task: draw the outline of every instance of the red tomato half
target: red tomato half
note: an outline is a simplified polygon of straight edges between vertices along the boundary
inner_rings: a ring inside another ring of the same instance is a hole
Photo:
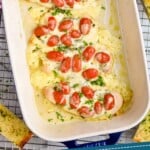
[[[53,17],[49,17],[48,20],[48,28],[53,31],[55,29],[57,22],[55,18]]]
[[[83,86],[81,90],[82,92],[88,99],[92,99],[94,97],[94,93],[95,93],[93,89],[87,86]]]
[[[66,4],[72,8],[73,8],[74,4],[74,0],[65,0]]]
[[[54,91],[53,94],[54,99],[56,102],[56,104],[60,104],[65,105],[66,104],[66,100],[64,99],[64,95],[62,91]]]
[[[61,72],[65,73],[68,72],[71,67],[71,58],[69,57],[65,57],[67,58],[64,58],[61,64],[60,68]]]
[[[97,77],[98,75],[98,70],[93,68],[90,68],[88,69],[84,71],[83,70],[82,76],[87,80],[89,80]]]
[[[70,88],[68,84],[64,82],[62,82],[61,85],[61,89],[63,93],[63,94],[68,95],[70,92]]]
[[[80,31],[83,35],[87,35],[90,31],[92,22],[91,19],[87,18],[83,18],[80,20],[79,29],[80,27]],[[93,36],[93,38],[94,38],[94,37]]]
[[[104,95],[104,106],[106,110],[110,110],[114,107],[115,103],[115,101],[114,96],[110,93],[108,93]]]
[[[49,28],[48,27],[43,25],[44,26],[38,26],[38,27],[34,29],[34,32],[35,36],[40,37],[38,36],[42,36],[48,34],[49,30]]]
[[[56,35],[52,35],[48,40],[47,45],[51,47],[56,46],[59,42],[59,37]]]
[[[75,92],[74,92],[71,97],[70,100],[70,107],[73,109],[79,108],[78,107],[80,103],[80,98],[79,93]]]
[[[65,34],[63,34],[60,39],[61,39],[61,41],[64,45],[69,46],[73,45],[72,44],[72,40],[70,36],[71,35]]]
[[[98,100],[94,105],[94,109],[96,113],[96,114],[100,114],[102,111],[102,105]]]
[[[40,0],[40,2],[45,3],[49,2],[49,0]]]
[[[104,52],[100,52],[96,54],[95,57],[98,62],[103,64],[104,63],[108,63],[110,60],[110,55]]]
[[[62,32],[63,31],[67,31],[72,28],[73,24],[73,21],[71,20],[65,20],[61,22],[58,28],[60,29],[58,30]]]
[[[63,53],[56,51],[51,51],[47,53],[47,58],[53,61],[56,61],[61,62],[62,61],[64,57]]]
[[[55,6],[59,7],[63,7],[64,5],[64,0],[52,0],[52,2],[53,2]]]
[[[90,46],[88,46],[83,52],[83,54],[82,54],[85,60],[88,61],[92,58],[95,52],[96,51],[94,47]]]
[[[80,31],[74,29],[74,31],[73,29],[70,33],[70,36],[73,38],[80,38],[81,34]]]
[[[94,114],[94,112],[90,111],[90,108],[86,106],[82,106],[82,107],[78,109],[78,113],[83,117],[85,118],[92,117]]]
[[[72,62],[72,68],[73,72],[80,72],[82,68],[82,63],[81,56],[77,54],[76,53],[73,57]]]

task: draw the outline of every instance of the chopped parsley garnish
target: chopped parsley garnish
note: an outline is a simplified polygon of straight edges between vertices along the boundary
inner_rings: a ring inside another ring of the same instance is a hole
[[[112,114],[109,114],[108,117],[110,119],[113,117]]]
[[[79,84],[77,83],[73,85],[72,88],[75,88],[79,86]]]
[[[93,85],[104,86],[105,84],[103,79],[100,75],[97,80],[91,81],[92,86]]]
[[[93,104],[94,101],[92,100],[88,100],[84,103],[90,105],[94,105]]]
[[[63,52],[67,50],[68,48],[68,46],[59,45],[57,48],[58,51]]]
[[[43,8],[42,10],[41,8],[40,12],[44,12]]]
[[[58,77],[59,75],[59,73],[55,70],[53,70],[53,73],[55,77]]]
[[[71,115],[70,120],[74,119],[73,115],[72,117]]]
[[[29,7],[28,10],[29,11],[33,8],[31,7]]]
[[[105,10],[106,9],[103,5],[101,8],[101,9]]]
[[[91,25],[94,27],[95,27],[95,24]]]
[[[59,14],[64,14],[68,16],[72,16],[71,10],[63,9],[57,8],[57,7],[52,11],[52,15],[55,16]]]
[[[56,112],[57,119],[62,120],[60,121],[64,122],[64,119],[62,115],[58,112]]]
[[[79,96],[80,98],[83,97],[83,93],[79,93]]]
[[[77,48],[77,50],[80,56],[82,53],[82,52],[80,48]]]
[[[89,42],[83,41],[84,48],[85,47],[92,45],[94,44],[91,42],[87,43]]]
[[[54,119],[48,119],[48,122],[50,122]]]
[[[93,45],[92,41],[91,43],[90,41],[89,45]]]
[[[83,41],[84,46],[88,46],[88,43],[85,41]]]
[[[36,48],[32,50],[33,53],[41,49],[36,43],[35,47]]]

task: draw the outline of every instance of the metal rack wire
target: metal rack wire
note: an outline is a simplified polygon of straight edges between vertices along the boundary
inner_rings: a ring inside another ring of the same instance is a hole
[[[16,92],[13,76],[11,69],[7,45],[4,28],[3,18],[1,18],[0,27],[0,102],[4,104],[6,106],[12,111],[19,117],[22,118],[22,117],[17,97]],[[142,28],[144,40],[145,42],[146,52],[148,67],[149,75],[150,73],[150,23],[144,11],[143,5],[142,5],[140,0],[137,0],[138,7],[139,11]],[[64,149],[66,148],[62,143],[48,142],[41,139],[37,137],[33,137],[30,141],[25,147],[24,149],[28,150],[30,149],[37,150]],[[123,133],[118,143],[128,143],[133,142],[132,137],[135,132],[135,128],[134,128]],[[14,145],[7,141],[4,137],[0,136],[0,149],[8,150],[10,149],[14,150],[16,149]],[[106,136],[98,136],[90,138],[81,139],[77,142],[82,143],[91,142],[96,140],[101,139],[107,138],[107,134]]]

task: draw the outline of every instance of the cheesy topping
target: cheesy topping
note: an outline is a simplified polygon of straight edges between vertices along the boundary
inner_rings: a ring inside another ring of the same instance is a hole
[[[114,3],[108,3],[104,0],[82,0],[79,2],[69,3],[62,1],[65,3],[59,3],[56,0],[44,2],[37,0],[33,0],[29,3],[34,2],[40,4],[40,5],[30,11],[36,26],[33,31],[28,44],[27,53],[27,59],[31,76],[31,82],[35,90],[36,101],[41,115],[49,121],[48,117],[51,116],[50,123],[58,123],[70,120],[79,119],[89,120],[110,119],[111,116],[119,114],[127,110],[130,104],[132,96],[132,93],[128,79],[128,75],[122,49],[122,43],[120,37],[118,22],[114,21],[116,25],[113,24],[113,26],[117,26],[117,32],[112,28],[112,24],[108,21],[109,17],[111,19],[112,9],[112,5],[114,8]],[[34,12],[38,10],[41,6],[45,11],[39,17],[35,17]]]

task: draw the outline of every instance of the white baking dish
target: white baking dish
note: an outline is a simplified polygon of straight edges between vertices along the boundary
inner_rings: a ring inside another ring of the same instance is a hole
[[[140,26],[138,12],[136,4],[136,0],[116,0],[118,7],[119,16],[120,20],[120,24],[122,28],[124,47],[128,64],[129,75],[134,95],[132,108],[124,114],[109,121],[91,122],[81,122],[71,123],[60,125],[49,125],[44,122],[39,115],[36,106],[34,99],[33,91],[30,82],[29,73],[26,60],[26,42],[22,25],[20,12],[18,2],[18,0],[2,0],[6,31],[9,50],[15,81],[19,100],[22,111],[25,121],[29,127],[35,134],[44,139],[52,141],[65,141],[80,138],[110,133],[123,131],[133,127],[139,123],[144,117],[148,111],[149,107],[149,95],[148,74],[146,68],[146,60],[144,50],[143,40]]]

